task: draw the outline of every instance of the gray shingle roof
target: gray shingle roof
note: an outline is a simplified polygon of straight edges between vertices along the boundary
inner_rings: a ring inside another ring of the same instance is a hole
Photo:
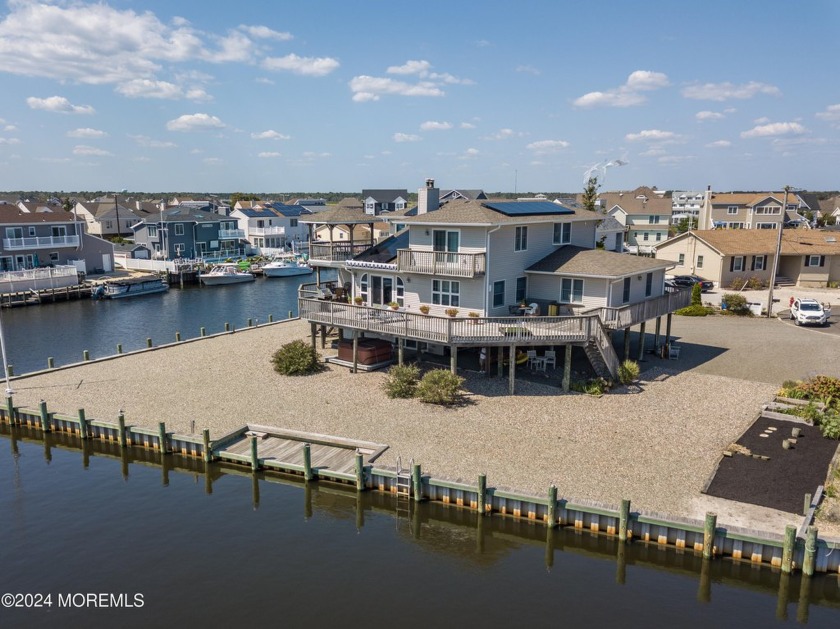
[[[597,249],[588,249],[571,245],[567,245],[555,251],[525,270],[528,272],[550,273],[561,275],[578,275],[583,276],[617,278],[664,269],[673,265],[672,261],[636,256]]]

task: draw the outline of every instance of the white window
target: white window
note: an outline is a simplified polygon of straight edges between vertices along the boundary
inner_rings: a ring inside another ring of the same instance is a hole
[[[766,263],[766,255],[759,255],[757,256],[753,256],[752,270],[761,271],[765,269]]]
[[[105,228],[108,229],[112,229],[113,227],[113,222],[109,220],[106,220],[105,223]]]
[[[527,250],[527,226],[519,226],[515,228],[515,236],[514,251],[523,251]]]
[[[157,236],[157,226],[152,225],[148,225],[148,237],[151,238],[156,238]]]
[[[678,259],[678,265],[683,266],[685,262],[685,255],[684,253],[680,253]]]
[[[661,241],[662,236],[662,232],[657,232],[656,235],[656,240],[657,242]]]
[[[758,215],[779,215],[781,210],[780,206],[771,206],[760,206],[754,208],[754,213]]]
[[[571,241],[571,223],[554,223],[553,228],[553,244],[569,244]]]
[[[583,299],[583,293],[584,283],[582,279],[562,278],[561,283],[560,302],[565,303],[582,303]]]
[[[184,225],[182,224],[176,223],[174,226],[174,234],[177,236],[183,236],[184,234]]]
[[[735,215],[738,214],[738,206],[732,206],[732,205],[727,207],[727,214],[731,215]]]
[[[184,243],[176,243],[174,246],[175,256],[178,257],[182,257],[184,250],[185,246]]]
[[[505,305],[505,280],[493,282],[493,307],[499,307]]]
[[[516,289],[515,302],[520,303],[526,299],[527,289],[527,277],[520,277],[516,279]]]
[[[649,224],[659,224],[660,220],[660,216],[658,215],[650,215],[649,218]]]
[[[731,271],[736,272],[742,272],[744,269],[744,256],[734,256],[732,260],[731,267]]]
[[[447,280],[432,280],[432,303],[437,305],[454,306],[456,307],[460,305],[460,301],[459,297],[460,291],[460,282]]]
[[[822,266],[821,261],[822,263],[822,256],[818,255],[810,255],[806,257],[806,261],[805,266],[813,267],[818,266]]]
[[[697,263],[696,265],[698,269],[703,268],[704,260],[704,256],[702,255],[698,255],[697,258]]]
[[[32,237],[36,236],[36,228],[33,226],[31,226],[27,229],[29,229],[29,236]]]
[[[50,260],[50,262],[54,263],[59,261],[59,253],[57,252],[50,252],[49,256]]]
[[[648,241],[649,239],[649,234],[648,232],[644,232],[643,235],[643,241]]]

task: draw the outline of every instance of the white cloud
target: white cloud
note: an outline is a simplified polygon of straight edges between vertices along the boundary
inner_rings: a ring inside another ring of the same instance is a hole
[[[3,130],[6,132],[10,132],[18,130],[16,126],[12,124],[9,124],[4,126]]]
[[[472,159],[478,157],[480,154],[480,150],[473,148],[467,148],[458,158],[463,160],[468,159]]]
[[[321,152],[307,151],[302,154],[306,159],[326,158],[331,157],[331,153],[327,152]]]
[[[289,71],[295,74],[307,76],[314,76],[318,77],[327,75],[337,69],[340,65],[339,61],[335,59],[327,57],[301,57],[295,54],[290,54],[283,57],[268,57],[263,60],[262,67],[268,70],[277,71]]]
[[[109,156],[113,154],[108,151],[103,149],[94,147],[83,145],[76,145],[73,150],[73,154],[77,155],[86,156]]]
[[[673,155],[667,155],[658,158],[658,163],[666,165],[674,165],[682,163],[690,160],[695,159],[695,156],[687,155],[683,156]]]
[[[13,145],[19,144],[22,142],[17,138],[6,138],[0,137],[0,144]]]
[[[178,144],[168,141],[155,140],[145,135],[129,135],[128,137],[135,141],[140,146],[147,148],[176,148]]]
[[[674,132],[653,129],[651,130],[644,130],[638,133],[630,133],[625,136],[625,140],[629,142],[643,141],[652,142],[664,142],[676,140],[680,137]]]
[[[799,135],[807,132],[807,129],[797,122],[780,122],[778,123],[771,123],[757,126],[750,130],[743,132],[739,135],[743,138],[772,137],[790,135]]]
[[[770,118],[765,116],[766,117],[760,117],[753,120],[753,124],[758,125],[762,125],[770,122]]]
[[[725,116],[723,113],[710,111],[700,111],[695,114],[695,117],[698,121],[715,120],[723,119]]]
[[[198,113],[189,115],[183,115],[176,119],[168,121],[166,125],[167,129],[171,131],[180,131],[184,132],[193,131],[203,131],[213,129],[225,128],[225,124],[217,117],[204,113]]]
[[[573,104],[578,107],[584,108],[600,106],[619,107],[628,107],[643,104],[647,99],[641,92],[655,90],[670,85],[667,75],[663,73],[643,70],[638,70],[631,73],[624,85],[604,91],[596,91],[590,92],[576,99]]]
[[[181,87],[172,83],[165,81],[158,81],[147,79],[135,79],[118,85],[115,91],[124,96],[131,98],[179,99],[183,97],[183,91]]]
[[[532,66],[528,65],[518,65],[515,69],[516,72],[530,74],[538,77],[541,73],[538,69]]]
[[[386,73],[390,74],[409,75],[415,74],[420,75],[427,73],[431,67],[431,65],[428,61],[422,60],[410,60],[401,66],[391,66],[387,68]]]
[[[468,122],[463,122],[458,126],[462,129],[475,129],[476,125],[473,124]]]
[[[288,135],[282,134],[274,130],[268,130],[258,133],[251,133],[251,138],[260,140],[264,139],[273,140],[289,140],[292,138]]]
[[[96,112],[93,107],[86,105],[72,105],[66,97],[55,96],[45,98],[30,97],[26,99],[27,104],[31,109],[70,114],[92,114]]]
[[[256,84],[257,83],[267,85],[275,85],[274,81],[265,77],[259,77],[255,79]]]
[[[533,151],[537,154],[553,153],[566,148],[571,144],[569,142],[562,140],[540,140],[528,144],[526,148]]]
[[[215,157],[208,157],[202,159],[202,162],[208,165],[220,165],[224,162],[221,158]]]
[[[427,121],[420,124],[420,129],[425,131],[434,130],[448,130],[452,128],[452,124],[448,122],[434,121]]]
[[[278,158],[282,156],[282,154],[278,152],[262,152],[258,153],[258,158]]]
[[[729,82],[696,84],[683,88],[682,95],[686,98],[700,100],[722,101],[734,99],[750,99],[757,95],[765,95],[780,96],[781,92],[778,87],[760,82],[752,81],[744,84],[738,85]]]
[[[406,142],[414,142],[421,141],[422,138],[419,136],[414,134],[398,133],[394,133],[392,137],[394,141],[399,143]]]
[[[108,134],[104,131],[91,128],[79,128],[67,132],[67,137],[76,138],[100,138],[107,137]]]
[[[350,87],[354,94],[352,99],[357,102],[375,101],[379,99],[381,95],[424,96],[436,97],[445,95],[443,91],[435,84],[428,82],[423,82],[412,84],[384,77],[376,77],[361,75],[353,78],[350,82]]]
[[[271,39],[279,41],[288,41],[293,39],[293,36],[287,32],[279,32],[262,25],[256,26],[241,25],[237,28],[242,31],[253,37],[260,39]]]
[[[840,104],[835,104],[833,105],[827,106],[825,110],[816,114],[816,117],[819,119],[829,121],[840,121]]]
[[[706,144],[705,147],[710,148],[726,148],[730,147],[732,143],[727,140],[718,140]]]
[[[523,136],[524,134],[520,132],[518,133],[513,130],[509,128],[502,128],[496,132],[487,136],[484,136],[480,139],[485,140],[489,140],[493,141],[510,139],[510,138]]]

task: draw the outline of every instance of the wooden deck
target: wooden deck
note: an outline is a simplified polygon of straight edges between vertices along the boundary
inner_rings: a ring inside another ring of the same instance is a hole
[[[262,463],[273,461],[302,467],[304,465],[303,448],[305,443],[310,444],[311,464],[314,469],[322,469],[348,474],[355,474],[355,456],[357,451],[361,452],[365,464],[373,462],[389,446],[382,444],[350,440],[324,435],[292,431],[279,431],[275,428],[249,424],[248,430],[242,433],[239,438],[227,444],[216,453],[224,460],[226,452],[241,457],[250,457],[251,453],[250,436],[257,436],[257,456]]]

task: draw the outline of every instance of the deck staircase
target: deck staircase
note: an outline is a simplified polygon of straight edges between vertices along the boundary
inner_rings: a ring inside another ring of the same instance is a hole
[[[609,380],[613,379],[613,375],[611,374],[606,362],[596,341],[590,339],[584,346],[584,350],[595,372],[598,376]]]

